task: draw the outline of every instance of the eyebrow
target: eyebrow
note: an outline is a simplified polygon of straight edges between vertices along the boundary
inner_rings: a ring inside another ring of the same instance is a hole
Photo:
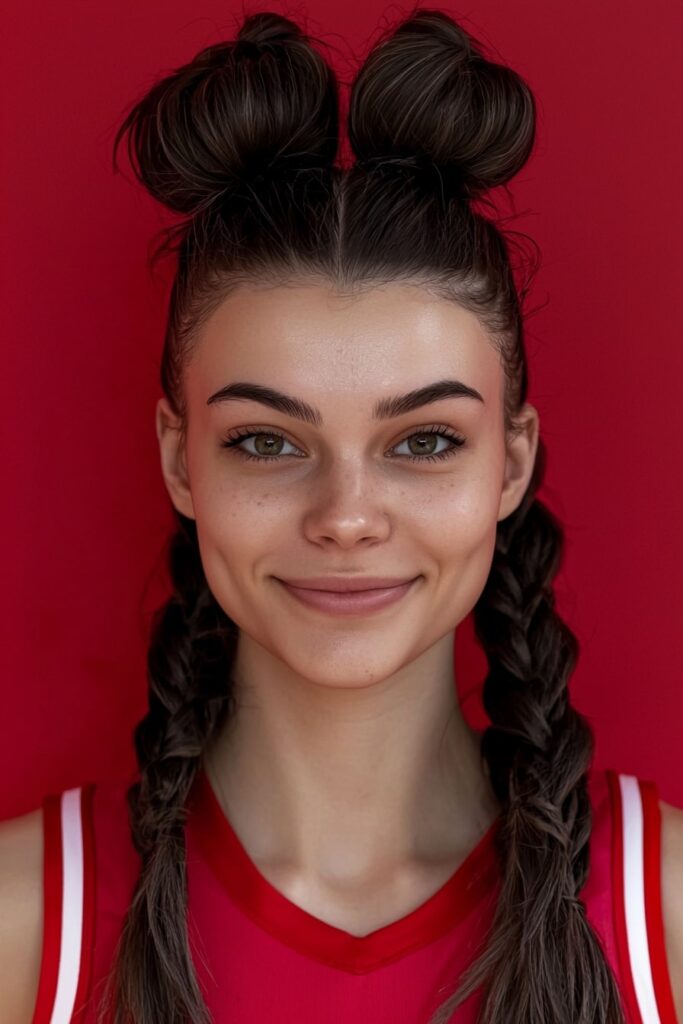
[[[280,412],[316,426],[322,426],[323,418],[319,410],[302,400],[266,386],[247,382],[234,382],[223,387],[209,397],[207,405],[219,404],[230,401],[245,400],[257,402],[268,406]],[[379,400],[373,408],[373,419],[382,420],[397,417],[434,402],[449,398],[460,397],[471,398],[485,404],[482,395],[475,389],[458,380],[444,379],[400,395]]]

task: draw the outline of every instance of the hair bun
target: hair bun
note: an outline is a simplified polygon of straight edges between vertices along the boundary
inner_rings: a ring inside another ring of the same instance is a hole
[[[303,40],[304,36],[298,24],[286,17],[277,13],[265,11],[253,14],[245,18],[236,36],[235,50],[238,56],[242,56],[252,48],[251,56],[259,57],[263,47]]]
[[[281,173],[292,164],[297,171],[306,166],[332,165],[338,148],[338,97],[336,80],[329,65],[293,21],[273,12],[261,12],[246,17],[234,41],[220,42],[199,52],[192,60],[155,84],[127,115],[116,135],[113,159],[123,134],[128,133],[128,153],[135,175],[155,198],[176,212],[195,215],[241,183],[273,170]]]
[[[523,167],[533,148],[535,133],[535,106],[532,92],[515,70],[485,59],[478,44],[461,26],[440,11],[421,10],[400,24],[397,30],[376,42],[352,85],[349,108],[349,142],[360,164],[392,163],[419,167],[436,164],[453,192],[472,198],[511,179]]]

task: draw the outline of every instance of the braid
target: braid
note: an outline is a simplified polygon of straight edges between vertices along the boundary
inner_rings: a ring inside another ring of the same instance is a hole
[[[490,575],[474,611],[475,632],[486,652],[489,668],[483,691],[483,704],[492,724],[482,734],[481,752],[488,765],[492,787],[502,806],[502,823],[495,842],[502,867],[502,886],[485,952],[463,975],[463,985],[439,1010],[439,1024],[482,982],[487,982],[481,1020],[493,1024],[623,1024],[624,1018],[616,985],[596,936],[587,920],[580,894],[588,875],[591,810],[586,782],[595,743],[589,721],[570,705],[568,683],[579,653],[576,637],[556,612],[552,584],[561,562],[564,538],[561,525],[551,511],[535,496],[545,473],[546,450],[540,438],[533,476],[521,505],[499,525]]]
[[[186,912],[187,899],[184,834],[186,802],[207,741],[224,715],[231,713],[233,696],[228,684],[233,655],[234,627],[209,590],[200,559],[195,522],[175,510],[181,526],[170,540],[168,562],[174,593],[155,615],[148,654],[149,710],[133,731],[140,776],[127,792],[132,841],[143,863],[118,945],[114,969],[108,980],[117,992],[107,989],[100,1012],[102,1021],[114,994],[115,1024],[142,1021],[203,1024],[209,1020],[193,966],[188,942]]]

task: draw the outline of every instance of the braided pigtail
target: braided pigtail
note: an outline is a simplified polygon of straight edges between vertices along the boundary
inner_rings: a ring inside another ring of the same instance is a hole
[[[579,654],[577,639],[556,611],[553,581],[561,565],[564,537],[560,522],[536,496],[545,472],[546,450],[540,438],[533,475],[521,505],[498,526],[494,556],[488,580],[474,610],[475,632],[486,653],[489,665],[482,701],[492,724],[482,733],[481,752],[488,765],[492,787],[502,807],[502,822],[496,840],[504,877],[485,953],[467,970],[456,996],[443,1005],[433,1023],[442,1022],[476,987],[487,984],[481,1020],[493,1024],[624,1024],[619,992],[596,935],[587,920],[580,894],[588,875],[591,813],[586,781],[595,743],[589,722],[570,704],[568,682]]]
[[[234,710],[229,678],[236,637],[235,629],[210,592],[203,571],[194,521],[177,513],[180,525],[169,545],[169,565],[173,594],[154,617],[148,654],[149,710],[133,731],[140,776],[127,792],[133,844],[141,859],[141,871],[120,938],[115,968],[102,1004],[100,1020],[109,1012],[115,991],[115,1024],[131,1020],[150,1022],[209,1021],[191,961],[186,924],[187,899],[184,832],[186,802],[205,746],[219,723]]]

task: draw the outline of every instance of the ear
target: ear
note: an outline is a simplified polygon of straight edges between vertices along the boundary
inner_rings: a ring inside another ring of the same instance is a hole
[[[156,434],[159,442],[162,472],[165,484],[173,504],[178,511],[189,518],[195,518],[186,461],[185,440],[181,428],[181,420],[172,410],[165,396],[156,403]]]
[[[521,502],[532,475],[538,446],[539,428],[539,418],[537,410],[526,402],[515,419],[517,429],[507,442],[504,480],[497,520],[501,521],[514,512]]]

